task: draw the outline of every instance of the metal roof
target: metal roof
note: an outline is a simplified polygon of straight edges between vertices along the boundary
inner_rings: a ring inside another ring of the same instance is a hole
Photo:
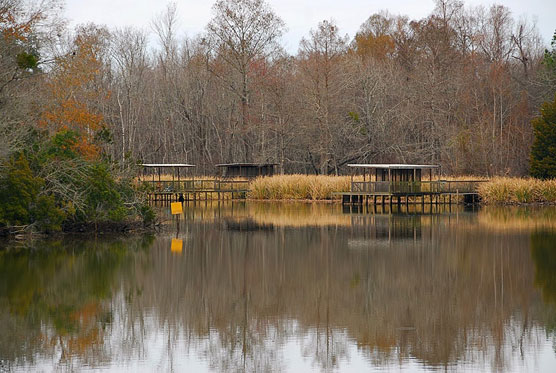
[[[216,164],[216,167],[227,167],[231,166],[246,167],[257,167],[270,166],[274,166],[278,164],[276,163],[229,163],[227,164]]]
[[[140,166],[147,167],[187,167],[195,167],[195,165],[187,164],[143,164]]]
[[[388,169],[432,169],[439,168],[439,165],[422,165],[402,164],[348,164],[347,167],[365,168]]]

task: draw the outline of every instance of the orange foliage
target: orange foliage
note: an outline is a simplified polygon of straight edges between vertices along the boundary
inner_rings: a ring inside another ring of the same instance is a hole
[[[36,14],[24,23],[18,23],[14,14],[14,10],[9,7],[2,7],[0,10],[0,29],[5,41],[10,41],[15,40],[22,41],[27,41],[28,37],[27,35],[31,32],[32,26],[36,21],[40,20],[41,16],[40,14]]]
[[[372,57],[378,60],[383,61],[394,52],[395,48],[394,40],[390,36],[386,35],[375,36],[371,34],[367,35],[357,34],[355,38],[357,54],[361,57]]]
[[[99,146],[93,143],[95,133],[106,125],[102,114],[94,111],[93,104],[108,97],[108,93],[98,89],[95,84],[98,80],[102,67],[102,62],[99,57],[99,40],[93,35],[78,35],[74,43],[76,49],[71,53],[57,60],[57,67],[47,84],[52,98],[51,104],[42,114],[39,124],[53,132],[57,132],[61,130],[71,130],[79,134],[79,140],[74,149],[86,158],[91,159],[97,158],[100,152]]]

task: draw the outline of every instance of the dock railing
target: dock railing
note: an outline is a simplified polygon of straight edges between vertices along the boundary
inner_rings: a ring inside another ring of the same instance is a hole
[[[183,193],[206,192],[220,192],[225,193],[234,192],[247,192],[249,182],[245,180],[213,179],[191,179],[189,180],[164,180],[158,181],[146,180],[142,181],[148,185],[149,190],[155,193]]]
[[[443,180],[438,180],[434,181],[396,181],[392,182],[388,181],[353,181],[351,184],[351,192],[355,193],[376,194],[407,194],[452,193],[459,193],[463,194],[468,193],[476,193],[479,183],[484,182],[483,180],[455,181]]]

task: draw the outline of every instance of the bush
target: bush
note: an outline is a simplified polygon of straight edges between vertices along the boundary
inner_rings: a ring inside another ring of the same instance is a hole
[[[41,195],[36,200],[32,208],[31,213],[39,231],[48,233],[49,232],[61,231],[61,226],[66,217],[65,212],[58,207],[56,205],[54,197],[50,195]]]
[[[37,228],[42,231],[57,231],[61,229],[61,224],[65,217],[64,212],[56,205],[54,197],[51,195],[40,194],[45,184],[43,179],[33,175],[26,157],[22,154],[18,154],[8,162],[5,175],[0,182],[0,221],[9,226],[36,224]]]
[[[17,154],[4,164],[0,178],[0,225],[11,227],[21,225],[31,225],[41,232],[50,232],[60,230],[65,223],[96,223],[122,222],[127,219],[142,218],[146,224],[150,224],[155,220],[154,212],[137,198],[137,191],[129,178],[118,174],[109,161],[100,159],[93,160],[87,159],[76,151],[77,137],[73,131],[61,131],[49,138],[38,130],[31,146],[27,147],[25,152]]]
[[[44,184],[43,180],[34,176],[30,168],[27,160],[22,154],[18,154],[11,159],[6,166],[6,172],[0,183],[0,219],[8,225],[25,225],[31,223],[31,217],[30,210],[32,205]]]
[[[96,222],[106,220],[121,222],[127,216],[128,212],[125,206],[119,191],[119,187],[110,173],[107,165],[103,163],[96,163],[91,165],[88,171],[88,176],[86,180],[87,192],[85,200],[86,206],[84,219]]]

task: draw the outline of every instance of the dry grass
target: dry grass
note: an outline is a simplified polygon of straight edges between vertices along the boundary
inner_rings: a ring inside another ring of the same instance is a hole
[[[450,181],[487,181],[490,179],[489,178],[482,176],[470,175],[466,175],[452,176],[442,175],[439,179]]]
[[[301,175],[277,175],[270,177],[264,177],[255,179],[250,185],[250,190],[249,197],[253,199],[272,200],[327,200],[337,198],[332,193],[350,191],[350,176],[344,176]]]
[[[519,178],[497,177],[486,183],[479,184],[479,192],[482,198],[486,203],[511,204],[536,203],[556,203],[556,180],[539,180],[531,178]]]

